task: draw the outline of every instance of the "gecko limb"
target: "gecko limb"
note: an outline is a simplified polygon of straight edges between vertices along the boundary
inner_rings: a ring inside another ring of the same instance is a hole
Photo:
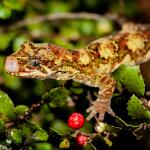
[[[114,79],[113,78],[108,76],[109,75],[102,75],[104,76],[100,76],[99,80],[100,86],[101,87],[98,93],[98,97],[97,97],[96,101],[93,101],[91,106],[86,110],[89,114],[87,118],[85,119],[88,121],[92,118],[97,116],[98,113],[98,121],[102,121],[104,120],[105,112],[109,113],[110,115],[115,116],[115,114],[111,108],[110,103],[111,105],[111,101],[112,95],[114,91],[115,87],[115,83],[116,83]]]

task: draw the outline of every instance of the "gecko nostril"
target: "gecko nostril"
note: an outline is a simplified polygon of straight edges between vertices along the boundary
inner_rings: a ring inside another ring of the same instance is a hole
[[[5,63],[5,70],[6,72],[15,73],[19,71],[19,67],[17,59],[12,57],[7,57]]]

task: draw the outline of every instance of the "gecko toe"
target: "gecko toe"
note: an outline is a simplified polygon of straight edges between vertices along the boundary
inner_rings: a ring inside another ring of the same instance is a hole
[[[94,111],[90,111],[90,113],[87,117],[86,120],[88,121],[94,117],[97,113],[97,112],[93,110]]]
[[[93,111],[93,106],[92,106],[87,109],[86,110],[87,113],[91,113],[89,112]]]
[[[107,113],[108,113],[112,116],[115,117],[116,115],[112,109],[113,108],[109,107]]]

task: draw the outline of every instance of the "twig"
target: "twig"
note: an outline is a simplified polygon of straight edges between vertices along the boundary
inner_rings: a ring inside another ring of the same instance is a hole
[[[141,125],[131,133],[133,133],[133,135],[135,135],[137,139],[141,139],[143,136],[143,134],[139,134],[138,136],[138,133],[142,132],[147,129],[150,129],[150,124],[141,123],[143,124],[139,124]]]
[[[60,20],[71,19],[82,19],[93,20],[110,19],[110,20],[118,22],[120,24],[122,24],[124,22],[124,18],[120,18],[116,15],[109,14],[103,15],[92,13],[80,12],[82,13],[57,13],[46,15],[38,16],[33,18],[29,18],[24,20],[19,21],[7,27],[8,30],[15,30],[19,28],[23,27],[27,25],[41,22],[48,21]]]
[[[27,111],[22,115],[18,117],[14,120],[5,124],[5,128],[7,129],[10,128],[18,123],[18,122],[25,121],[31,118],[31,116],[32,112],[33,112],[40,108],[44,103],[44,102],[42,99],[39,103],[33,104],[31,106],[28,111]]]
[[[91,142],[90,145],[93,149],[93,150],[97,150],[97,149]]]

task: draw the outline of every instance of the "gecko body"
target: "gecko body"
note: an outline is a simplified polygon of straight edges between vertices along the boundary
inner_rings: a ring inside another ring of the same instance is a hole
[[[5,69],[9,74],[22,77],[29,78],[47,79],[48,78],[59,80],[73,80],[87,85],[93,87],[98,87],[99,89],[98,95],[96,100],[92,102],[92,104],[87,110],[88,114],[87,120],[97,116],[99,121],[103,121],[105,113],[106,111],[113,116],[116,116],[110,106],[112,97],[115,87],[116,82],[111,75],[120,65],[125,64],[130,65],[134,65],[145,62],[150,59],[150,30],[149,25],[144,25],[129,23],[123,25],[121,31],[113,35],[107,37],[101,38],[91,43],[87,46],[78,50],[71,50],[51,44],[37,44],[29,42],[25,42],[21,45],[19,50],[6,58]]]

